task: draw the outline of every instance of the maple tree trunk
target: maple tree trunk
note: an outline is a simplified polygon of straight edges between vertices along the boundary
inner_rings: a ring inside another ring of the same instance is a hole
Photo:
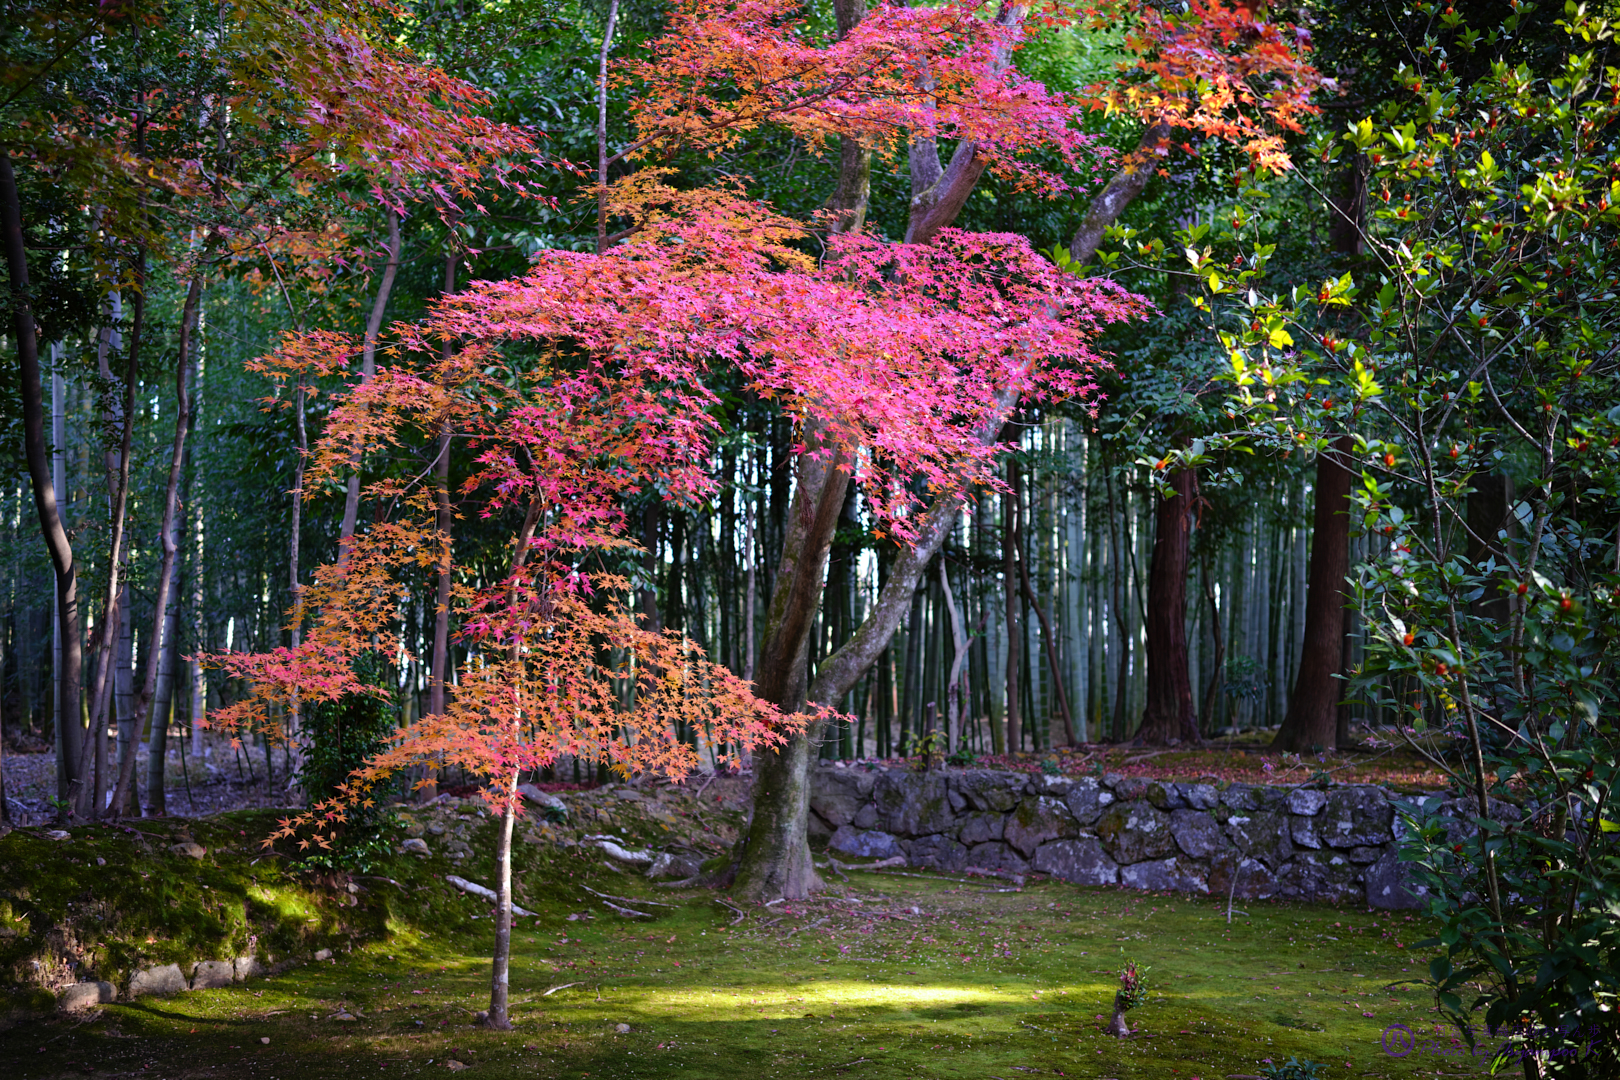
[[[202,287],[202,278],[200,274],[192,277],[182,311],[176,368],[176,415],[169,474],[166,483],[160,539],[162,554],[144,675],[132,712],[136,728],[129,739],[126,759],[122,762],[113,804],[121,814],[133,812],[136,750],[139,737],[138,725],[147,718],[156,688],[159,666],[165,654],[165,630],[173,625],[171,614],[175,570],[178,553],[177,533],[178,497],[191,411],[188,381],[191,351]]]
[[[510,954],[512,919],[512,896],[511,854],[517,796],[518,772],[514,769],[508,782],[497,854],[497,895],[490,1006],[484,1026],[497,1030],[510,1030],[512,1025],[508,1014]]]
[[[1155,164],[1159,159],[1171,132],[1169,124],[1157,123],[1148,127],[1139,141],[1138,147],[1124,158],[1120,168],[1105,187],[1093,200],[1070,245],[1070,255],[1074,262],[1083,265],[1091,260],[1106,233],[1133,200],[1141,194],[1155,173]]]
[[[828,556],[849,480],[848,457],[842,452],[820,457],[810,452],[820,443],[817,423],[805,423],[805,452],[799,456],[799,478],[790,510],[755,678],[755,695],[789,713],[800,711],[806,701],[808,645],[822,596]],[[817,724],[779,748],[754,753],[753,814],[739,842],[733,880],[736,895],[760,901],[805,898],[819,887],[808,845],[809,767],[823,725]]]
[[[1186,589],[1196,481],[1193,469],[1179,469],[1167,479],[1176,494],[1157,498],[1155,537],[1149,571],[1146,632],[1147,702],[1137,741],[1149,745],[1171,745],[1200,742],[1190,679],[1188,643],[1186,633]]]
[[[81,758],[84,736],[82,713],[82,657],[80,615],[77,599],[77,569],[72,544],[61,519],[46,444],[37,330],[32,308],[19,196],[10,156],[0,149],[0,219],[9,279],[13,336],[18,349],[25,453],[40,529],[54,567],[57,629],[61,660],[56,671],[55,719],[59,785],[58,798],[65,802],[85,786]]]
[[[1351,473],[1347,465],[1354,445],[1350,435],[1339,436],[1330,450],[1318,453],[1312,537],[1309,561],[1304,636],[1299,671],[1284,720],[1271,745],[1272,749],[1296,751],[1331,750],[1336,747],[1338,702],[1342,696],[1343,630],[1348,555]]]

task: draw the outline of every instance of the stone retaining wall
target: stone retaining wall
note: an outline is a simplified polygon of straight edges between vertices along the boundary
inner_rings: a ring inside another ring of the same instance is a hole
[[[1419,907],[1425,889],[1412,883],[1395,850],[1403,825],[1394,808],[1403,799],[1372,785],[1290,789],[1239,784],[1167,783],[1125,776],[1072,777],[954,768],[930,771],[855,767],[818,767],[811,786],[812,834],[837,852],[860,857],[905,857],[909,865],[956,872],[968,869],[1042,873],[1080,884],[1226,894],[1236,874],[1235,896],[1245,899],[1281,897],[1395,909]]]

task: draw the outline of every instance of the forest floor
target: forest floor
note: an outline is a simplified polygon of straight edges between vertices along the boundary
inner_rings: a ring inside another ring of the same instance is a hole
[[[1069,774],[1112,773],[1178,781],[1203,780],[1292,786],[1317,779],[1320,773],[1335,783],[1376,783],[1402,792],[1433,791],[1449,786],[1445,774],[1394,734],[1357,731],[1361,741],[1351,750],[1297,754],[1271,750],[1269,744],[1276,729],[1258,729],[1210,740],[1199,746],[1160,748],[1111,743],[1090,743],[1038,752],[978,756],[974,763],[982,767]]]
[[[346,887],[295,884],[291,867],[257,850],[271,816],[262,810],[192,822],[139,822],[141,829],[185,829],[210,851],[203,861],[132,850],[136,842],[112,827],[89,827],[60,842],[26,829],[0,841],[0,856],[31,885],[32,907],[73,913],[92,896],[120,909],[120,932],[161,960],[166,929],[143,930],[140,919],[191,924],[233,897],[275,894],[296,923],[321,921],[335,957],[225,988],[134,1000],[28,1021],[0,1034],[7,1079],[116,1078],[307,1080],[430,1076],[467,1067],[492,1078],[993,1078],[1032,1076],[1204,1079],[1259,1075],[1263,1064],[1299,1057],[1327,1064],[1327,1078],[1485,1075],[1484,1062],[1464,1056],[1420,985],[1424,956],[1412,947],[1428,930],[1415,916],[1282,902],[1246,902],[1229,923],[1224,899],[1033,881],[1022,889],[932,874],[855,872],[813,901],[734,909],[710,891],[661,889],[608,865],[593,847],[516,844],[518,902],[537,913],[514,928],[511,1032],[475,1027],[474,1012],[488,1007],[491,907],[448,886],[449,872],[491,884],[493,821],[471,819],[472,854],[459,861],[394,857],[362,878],[358,904]],[[1123,1041],[1101,1034],[1125,958],[1147,965],[1151,1001],[1129,1016],[1137,1033]],[[652,916],[638,920],[614,915],[599,893]],[[138,912],[135,900],[161,884],[168,898]]]

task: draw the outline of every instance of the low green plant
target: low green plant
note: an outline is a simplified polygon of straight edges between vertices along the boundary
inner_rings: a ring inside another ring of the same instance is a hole
[[[1262,1066],[1260,1075],[1268,1080],[1319,1080],[1324,1077],[1327,1066],[1308,1059],[1302,1060],[1291,1057],[1284,1064],[1267,1063]]]

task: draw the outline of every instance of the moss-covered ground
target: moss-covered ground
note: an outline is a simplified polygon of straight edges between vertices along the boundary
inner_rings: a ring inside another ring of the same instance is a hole
[[[514,943],[511,1033],[478,1029],[472,1015],[488,1002],[489,906],[444,884],[446,872],[489,882],[487,855],[456,866],[439,860],[395,860],[366,880],[354,906],[279,869],[262,871],[266,895],[299,907],[322,937],[352,951],[229,988],[123,1001],[83,1014],[40,1017],[0,1033],[5,1080],[72,1076],[249,1077],[259,1080],[425,1076],[466,1066],[490,1078],[897,1077],[1216,1078],[1259,1074],[1263,1063],[1295,1056],[1328,1064],[1328,1077],[1406,1077],[1484,1073],[1452,1048],[1424,990],[1400,982],[1421,975],[1421,958],[1409,947],[1425,931],[1409,916],[1288,903],[1250,902],[1227,924],[1224,900],[1034,882],[1020,892],[983,880],[857,872],[817,901],[750,909],[742,918],[708,892],[658,890],[579,848],[518,845],[522,902],[538,916],[520,920]],[[249,906],[248,923],[213,940],[251,932],[252,874],[261,872],[244,840],[248,823],[225,817],[210,825],[217,843],[235,835],[242,851],[212,850],[208,860],[164,861],[166,886],[144,911],[121,914],[125,932],[163,912],[178,937],[198,917],[231,927],[231,902],[207,907],[207,894],[227,891]],[[1150,966],[1151,1002],[1129,1015],[1138,1034],[1122,1041],[1101,1034],[1123,957]],[[79,901],[117,903],[94,882],[142,872],[136,864],[109,876],[116,848],[109,835],[100,855],[78,838],[52,852],[87,869]],[[640,905],[653,919],[618,917],[587,889],[671,906]],[[1403,1059],[1385,1053],[1383,1032],[1399,1022],[1424,1039]],[[44,841],[12,834],[4,852],[27,854]],[[488,852],[488,823],[476,831],[474,851]],[[152,960],[177,950],[151,943]]]

